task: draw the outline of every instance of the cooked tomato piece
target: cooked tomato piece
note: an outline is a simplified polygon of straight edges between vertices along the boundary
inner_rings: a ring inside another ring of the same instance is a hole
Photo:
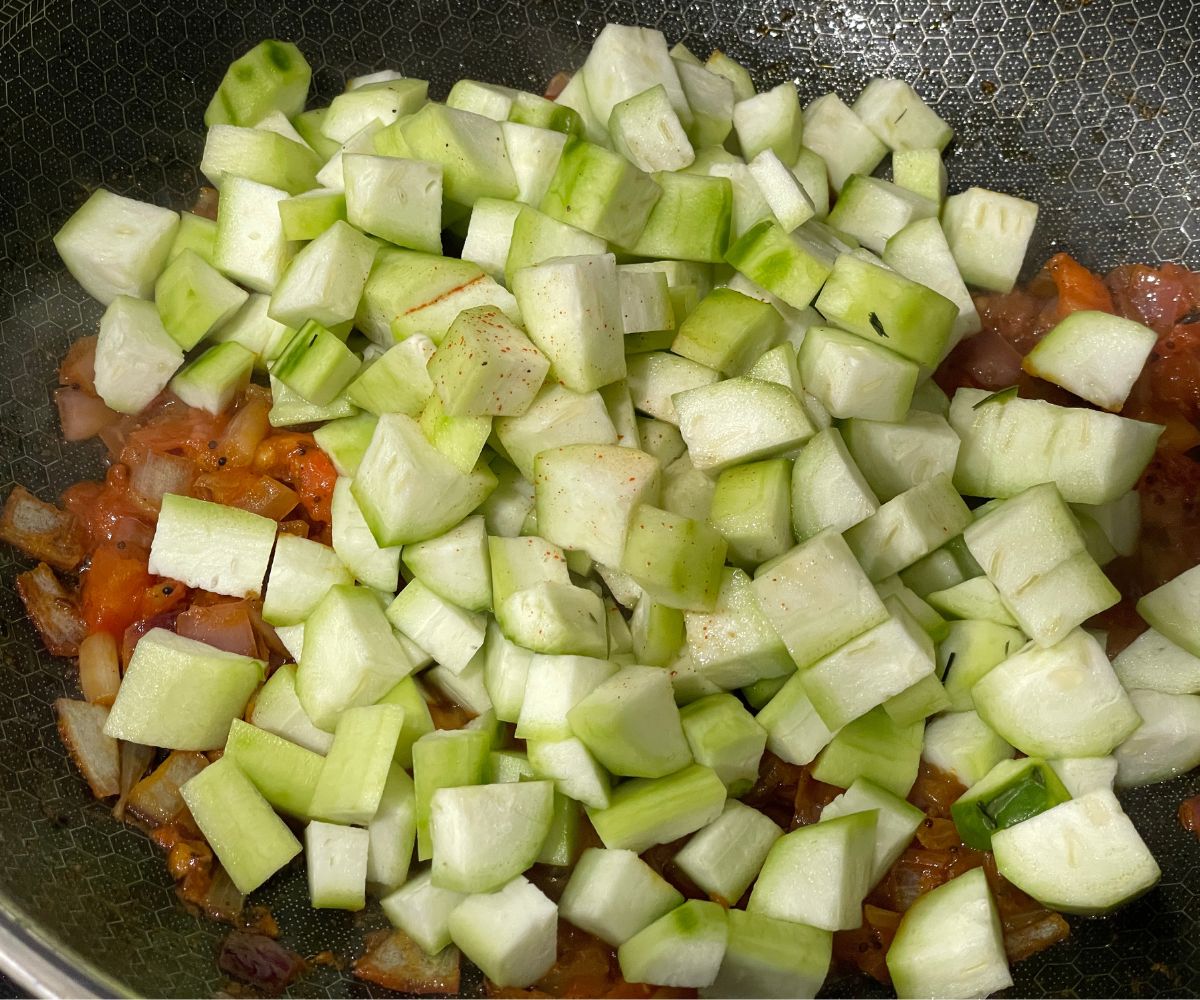
[[[105,543],[95,550],[88,567],[82,575],[82,601],[83,617],[89,633],[106,632],[116,637],[121,636],[129,625],[141,617],[141,599],[153,581],[147,569],[146,554],[132,547],[120,548],[115,544]]]
[[[313,521],[332,522],[331,508],[332,494],[337,478],[337,473],[329,457],[315,445],[300,452],[293,452],[290,463],[291,483],[299,495],[301,504]]]
[[[1096,310],[1110,313],[1115,311],[1112,297],[1102,278],[1081,265],[1065,252],[1053,256],[1046,264],[1044,269],[1052,279],[1057,291],[1057,299],[1054,310],[1054,320],[1061,320],[1075,311]]]

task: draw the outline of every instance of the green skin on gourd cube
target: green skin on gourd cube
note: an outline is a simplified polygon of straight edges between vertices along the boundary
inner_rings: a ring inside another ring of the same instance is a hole
[[[467,474],[471,473],[479,462],[492,428],[492,416],[456,416],[446,413],[441,396],[436,392],[430,396],[418,419],[420,428],[429,442],[462,472]],[[486,462],[481,465],[486,470]]]
[[[731,376],[744,374],[764,352],[774,346],[783,337],[783,318],[773,306],[728,288],[718,288],[711,291],[681,323],[671,349],[675,353]]]
[[[254,128],[243,128],[230,125],[217,125],[209,129],[200,168],[202,173],[219,189],[223,189],[227,180],[232,177],[239,177],[279,189],[291,196],[318,187],[317,174],[321,167],[321,160],[309,147],[275,132]]]
[[[725,259],[742,274],[795,308],[802,309],[810,305],[832,272],[835,262],[835,254],[829,246],[803,232],[788,233],[772,218],[755,223],[729,248]]]
[[[727,567],[723,570],[721,587],[715,609],[711,614],[687,613],[684,617],[689,655],[700,673],[723,689],[744,687],[764,678],[784,677],[794,671],[795,664],[778,634],[768,621],[752,591],[752,583],[746,572],[736,568]]]
[[[953,302],[937,293],[898,274],[849,254],[841,254],[814,305],[827,320],[869,341],[877,343],[919,364],[934,367],[941,361],[958,315],[958,309]]]
[[[248,293],[227,279],[194,251],[187,250],[174,259],[155,282],[155,300],[164,326],[173,339],[185,350],[189,350],[233,316],[248,298]]]
[[[326,162],[340,150],[341,144],[324,136],[321,131],[325,119],[328,115],[328,107],[321,107],[300,113],[289,120],[302,139]]]
[[[310,320],[301,327],[282,351],[271,370],[273,376],[305,399],[317,405],[328,405],[350,382],[360,368],[360,360],[340,339],[316,321]]]
[[[426,367],[434,349],[432,342],[409,338],[392,347],[375,360],[365,364],[347,388],[347,395],[354,404],[376,415],[395,411],[415,418],[421,413],[434,391],[433,383]]]
[[[668,843],[709,824],[721,814],[726,800],[726,790],[718,775],[710,768],[696,763],[665,777],[656,779],[635,779],[622,783],[612,794],[610,804],[602,809],[588,808],[589,818],[606,847],[642,851],[657,843]]]
[[[234,760],[242,771],[274,807],[299,818],[308,818],[310,805],[324,761],[321,755],[265,730],[236,719],[231,726],[224,754]]]
[[[662,190],[654,180],[618,154],[575,138],[567,143],[551,183],[539,207],[547,215],[601,237],[619,246],[629,246],[636,243]]]
[[[514,221],[504,268],[506,284],[511,287],[513,277],[520,268],[532,266],[556,257],[585,256],[605,253],[607,246],[605,240],[550,216],[529,205],[522,206]]]
[[[156,627],[145,635],[136,647],[104,727],[106,736],[171,749],[206,751],[224,746],[232,721],[242,714],[256,687],[261,683],[265,666],[261,661],[231,653]]]
[[[709,520],[728,542],[730,561],[745,568],[750,569],[789,550],[794,544],[791,523],[791,485],[792,463],[786,459],[774,459],[725,469],[719,476],[713,496]]]
[[[662,667],[669,665],[677,657],[685,639],[684,614],[678,609],[667,607],[654,601],[649,596],[643,596],[636,604],[629,622],[633,652],[638,663]]]
[[[539,851],[537,862],[557,867],[569,867],[575,864],[582,848],[582,808],[578,802],[555,790],[550,828]]]
[[[616,151],[645,171],[671,171],[684,169],[692,163],[695,157],[693,148],[663,86],[658,84],[613,106],[608,125],[611,140]]]
[[[519,416],[530,406],[549,370],[550,362],[498,308],[485,306],[463,311],[455,320],[428,365],[429,374],[448,414],[455,416]]]
[[[621,565],[653,599],[666,606],[693,611],[712,611],[716,605],[728,543],[707,524],[647,505],[641,505],[633,511]]]
[[[230,65],[205,113],[205,126],[226,123],[241,125],[254,125],[270,112],[276,109],[291,119],[303,111],[311,78],[311,68],[298,48],[292,43],[269,39],[261,42]]]
[[[372,413],[361,413],[332,420],[315,429],[314,436],[318,445],[330,458],[339,475],[353,477],[370,442],[378,417]]]
[[[750,790],[757,779],[760,760],[764,751],[767,733],[734,695],[723,692],[710,695],[690,703],[680,710],[681,722],[695,761],[712,768],[726,785],[730,796],[737,797]]]
[[[688,765],[692,756],[680,724],[669,675],[662,668],[636,665],[627,667],[592,690],[569,711],[567,717],[572,730],[607,769],[614,774],[648,778],[662,777]]]
[[[583,131],[582,121],[578,112],[573,109],[544,98],[538,95],[520,91],[515,94],[508,118],[511,122],[547,129],[569,135],[578,135]]]
[[[639,237],[628,249],[633,256],[674,259],[722,264],[729,241],[733,204],[733,188],[728,178],[703,176],[695,174],[661,172],[652,175],[662,192],[649,215]]]
[[[896,150],[892,156],[893,180],[896,185],[929,199],[940,205],[946,196],[947,172],[940,150],[935,147]]]
[[[292,241],[313,240],[336,222],[346,220],[346,201],[344,191],[316,189],[279,202],[279,210],[285,238]]]
[[[243,893],[250,893],[302,851],[300,843],[232,759],[223,758],[206,767],[182,786],[180,792],[193,818],[236,887]]]
[[[959,834],[967,845],[980,850],[990,850],[992,834],[996,831],[1010,827],[1069,800],[1071,796],[1055,772],[1044,760],[1033,756],[1016,760],[1002,760],[952,805],[952,816]]]
[[[414,742],[412,750],[417,819],[417,854],[419,861],[432,858],[433,846],[430,827],[432,800],[435,791],[440,788],[483,784],[486,777],[491,745],[487,734],[479,730],[436,730]]]
[[[343,159],[347,220],[360,229],[400,246],[434,254],[441,254],[442,204],[442,168],[440,164],[408,159],[360,154],[347,154]]]
[[[497,619],[508,638],[520,645],[539,653],[601,657],[607,654],[608,646],[606,616],[602,599],[592,591],[569,583],[545,582],[517,591],[496,604]]]
[[[475,114],[428,102],[419,112],[403,120],[400,130],[413,158],[440,164],[443,171],[443,190],[447,200],[469,207],[480,197],[512,199],[518,195],[518,189],[499,123]]]
[[[331,749],[326,756],[309,805],[309,812],[313,817],[335,823],[364,825],[373,818],[378,808],[388,776],[403,721],[403,710],[393,704],[382,704],[347,708],[338,720]]]
[[[227,409],[249,384],[256,356],[240,344],[228,342],[214,345],[181,370],[172,380],[171,388],[185,404],[218,414]]]
[[[168,256],[168,262],[172,261],[186,250],[192,250],[207,263],[211,264],[216,234],[216,224],[215,220],[184,211],[180,215],[180,223]]]
[[[395,763],[403,768],[411,769],[413,765],[413,746],[423,736],[434,731],[434,724],[428,704],[419,687],[415,678],[410,676],[403,679],[379,700],[378,704],[390,704],[398,706],[404,710],[404,719],[398,739],[394,756]]]
[[[722,997],[747,996],[804,997],[816,995],[827,976],[832,956],[832,934],[827,931],[742,910],[730,909],[727,913],[729,932],[725,955],[717,978],[709,989],[701,991],[701,996]]]
[[[724,953],[728,931],[725,909],[715,902],[694,899],[686,902],[641,931],[618,948],[617,954],[623,977],[630,981],[677,987],[702,987],[710,985],[717,976]]]
[[[903,726],[896,723],[882,707],[877,707],[844,727],[823,751],[813,768],[813,775],[819,780],[845,788],[859,778],[867,778],[900,797],[906,797],[917,777],[923,740],[924,720]]]

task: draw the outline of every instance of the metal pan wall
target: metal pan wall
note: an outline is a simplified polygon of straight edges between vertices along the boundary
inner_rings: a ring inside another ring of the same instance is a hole
[[[458,77],[471,76],[538,90],[555,71],[574,68],[605,20],[653,25],[701,52],[717,45],[748,65],[761,85],[795,78],[805,100],[832,88],[851,98],[870,75],[904,76],[958,129],[948,162],[955,190],[977,182],[1037,200],[1042,207],[1031,262],[1064,248],[1092,267],[1173,260],[1200,267],[1200,44],[1200,9],[1186,0],[985,0],[793,2],[534,0],[261,3],[2,0],[0,12],[0,493],[19,482],[47,498],[101,465],[95,447],[62,444],[50,398],[57,363],[72,337],[93,331],[99,312],[61,268],[48,237],[97,184],[179,209],[189,205],[197,186],[204,105],[229,60],[265,36],[296,40],[314,66],[316,96],[330,99],[348,74],[387,67],[430,79],[439,98]],[[221,930],[188,914],[177,903],[158,852],[145,838],[118,825],[88,794],[57,743],[50,703],[73,689],[70,666],[43,654],[10,585],[20,561],[5,548],[0,556],[0,950],[17,958],[27,984],[45,992],[134,991],[151,995],[208,996],[220,985],[214,958]],[[1016,995],[1197,995],[1200,986],[1200,846],[1173,821],[1177,802],[1200,788],[1196,776],[1129,795],[1126,806],[1162,862],[1165,880],[1154,892],[1107,921],[1074,921],[1071,940],[1016,967]],[[300,873],[263,891],[293,947],[307,955],[357,938],[361,921],[348,915],[308,911]],[[370,996],[376,991],[333,969],[317,969],[294,988],[297,995]],[[872,984],[844,980],[827,986],[830,995],[862,995]]]

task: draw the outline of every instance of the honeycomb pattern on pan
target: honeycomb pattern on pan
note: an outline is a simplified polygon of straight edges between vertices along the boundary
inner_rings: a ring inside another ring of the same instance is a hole
[[[437,95],[463,74],[538,89],[554,71],[575,66],[605,20],[650,24],[702,51],[717,44],[748,64],[761,84],[793,77],[806,98],[832,88],[850,98],[871,74],[907,77],[959,129],[950,164],[953,184],[985,183],[1041,201],[1034,261],[1062,247],[1101,269],[1128,260],[1177,260],[1200,267],[1199,60],[1200,12],[1187,0],[1034,0],[933,0],[732,3],[727,0],[539,0],[243,3],[112,0],[3,0],[0,14],[0,494],[17,481],[46,497],[99,467],[95,450],[61,444],[49,397],[57,361],[72,336],[91,331],[100,313],[60,267],[48,237],[95,185],[184,208],[196,189],[203,106],[229,60],[265,35],[295,40],[314,64],[316,92],[328,100],[347,74],[390,66],[432,80]],[[58,746],[49,704],[72,689],[69,665],[41,654],[9,583],[22,564],[6,549],[0,559],[0,890],[11,908],[130,989],[152,995],[210,995],[220,987],[213,959],[221,931],[186,914],[175,901],[156,852],[145,839],[116,825],[89,797]],[[1128,796],[1130,812],[1164,864],[1164,885],[1112,919],[1075,923],[1072,941],[1017,967],[1017,995],[1195,995],[1200,989],[1200,847],[1173,824],[1174,805],[1200,786],[1195,776]],[[265,889],[290,943],[306,954],[356,939],[361,918],[307,911],[300,872]],[[336,970],[320,969],[293,987],[296,996],[373,996],[377,991]],[[870,984],[841,980],[826,987],[831,996],[870,993]]]

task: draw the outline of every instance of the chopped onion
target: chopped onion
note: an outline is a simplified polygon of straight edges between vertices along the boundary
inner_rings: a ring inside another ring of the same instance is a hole
[[[48,651],[54,656],[76,656],[87,631],[81,616],[78,595],[64,588],[49,566],[42,562],[32,570],[18,575],[16,579],[17,590],[30,618],[40,634]]]
[[[142,637],[154,628],[162,628],[175,632],[178,611],[168,611],[132,623],[128,626],[122,636],[121,649],[121,663],[127,668],[138,643]]]
[[[107,708],[71,699],[57,699],[54,704],[60,737],[72,759],[87,781],[92,792],[98,799],[114,796],[120,793],[120,771],[119,748],[116,740],[104,734],[103,730],[109,714]]]
[[[176,621],[176,633],[232,653],[254,657],[258,657],[258,641],[245,600],[202,606],[194,606],[179,615]]]
[[[188,495],[197,474],[196,467],[187,459],[180,456],[136,449],[136,454],[128,461],[130,492],[144,502],[149,509],[156,511],[160,508],[163,495],[169,494]]]
[[[251,623],[258,640],[258,659],[267,660],[273,655],[278,656],[282,662],[291,659],[291,654],[278,635],[274,627],[266,622],[262,617],[261,600],[248,600],[246,604]]]
[[[221,440],[221,454],[226,460],[227,466],[237,468],[250,466],[259,445],[270,431],[269,415],[271,400],[269,391],[258,386],[250,385],[241,404],[228,423]]]
[[[570,82],[572,74],[565,72],[557,72],[549,81],[546,86],[544,93],[545,98],[552,101],[556,100]]]
[[[203,754],[184,751],[173,751],[158,768],[135,784],[126,801],[125,811],[130,820],[151,829],[171,823],[186,813],[186,806],[180,793],[180,787],[206,767],[209,761]]]
[[[196,492],[199,497],[251,512],[278,521],[286,517],[296,506],[300,497],[287,486],[270,476],[257,474],[246,470],[233,470],[229,472],[207,473],[201,474],[196,481]]]
[[[219,198],[219,192],[214,188],[206,185],[200,187],[197,198],[190,211],[194,214],[215,221],[217,217]]]
[[[1019,962],[1069,937],[1070,926],[1062,915],[1050,910],[1041,909],[1024,915],[1020,919],[1004,920],[1004,940],[1006,952],[1010,962]]]
[[[52,504],[43,502],[19,484],[13,488],[0,515],[0,540],[9,543],[29,555],[61,570],[73,570],[82,561],[85,551],[85,533],[82,525],[75,515]]]
[[[221,865],[215,864],[202,897],[189,900],[201,908],[205,915],[211,919],[231,924],[238,922],[244,907],[244,897],[234,884],[227,872]]]
[[[107,407],[103,400],[80,389],[72,387],[64,387],[55,391],[54,396],[59,413],[60,423],[65,441],[82,441],[94,437],[107,427],[120,419],[120,415]]]
[[[107,425],[99,431],[98,436],[107,449],[111,460],[116,462],[124,449],[129,436],[136,426],[136,418],[127,416],[115,422]]]
[[[368,950],[355,962],[353,970],[356,977],[402,993],[421,995],[443,994],[458,995],[460,982],[460,952],[452,944],[434,956],[427,955],[420,946],[401,930],[379,931],[368,937]]]
[[[1193,833],[1200,837],[1200,795],[1184,800],[1180,805],[1178,812],[1178,820],[1183,829]]]
[[[72,343],[59,368],[58,379],[60,385],[82,390],[88,394],[95,395],[95,356],[98,339],[96,335],[81,337]]]
[[[251,934],[235,930],[228,935],[222,945],[218,960],[219,968],[229,975],[253,986],[270,995],[278,995],[305,970],[305,964],[300,955],[269,937],[259,934]]]
[[[112,705],[121,682],[120,664],[116,641],[108,632],[99,632],[87,636],[79,645],[79,671],[81,688],[87,702],[108,707]]]
[[[155,754],[155,748],[122,740],[120,744],[120,765],[119,796],[113,810],[114,818],[123,819],[126,802],[133,788],[141,779],[153,761]]]

